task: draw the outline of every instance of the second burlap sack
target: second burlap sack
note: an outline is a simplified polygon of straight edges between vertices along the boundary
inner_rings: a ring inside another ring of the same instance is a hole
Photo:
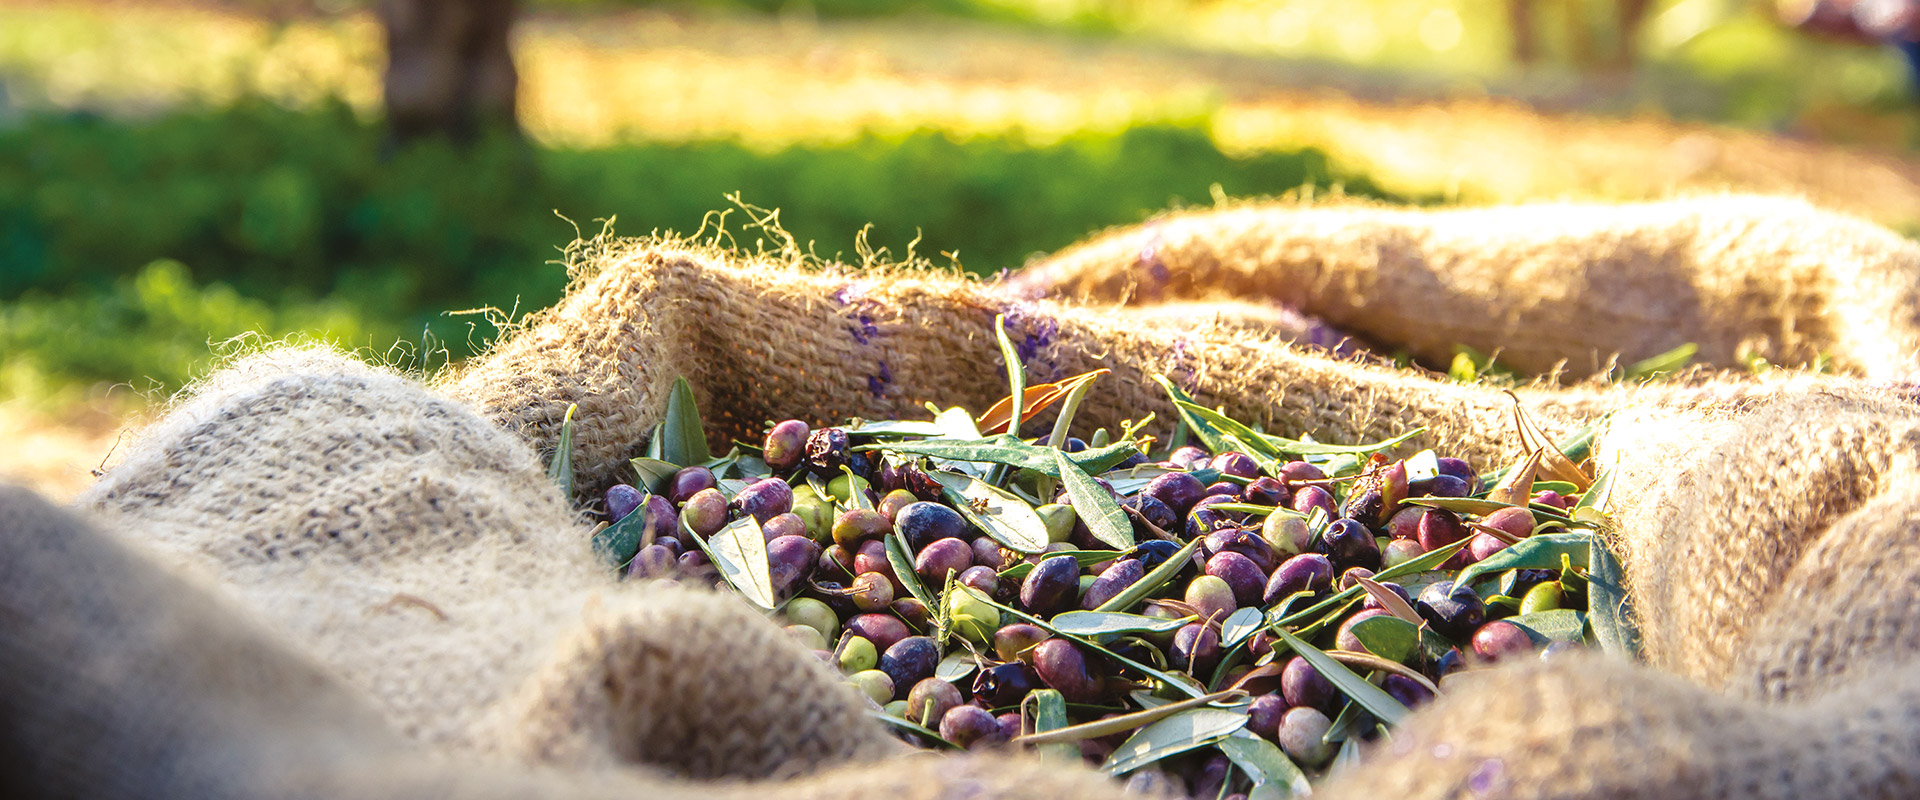
[[[116,673],[123,681],[64,682],[56,669],[6,681],[8,701],[53,721],[77,714],[128,736],[18,743],[60,792],[167,782],[184,773],[135,756],[180,741],[177,763],[223,765],[192,776],[233,793],[285,771],[274,743],[330,742],[327,794],[376,794],[339,787],[432,786],[445,797],[705,792],[713,779],[781,782],[725,785],[811,796],[853,776],[905,795],[1108,796],[1118,787],[1089,772],[1028,761],[905,759],[811,656],[725,598],[617,583],[590,558],[584,529],[540,473],[540,459],[567,407],[578,403],[576,473],[585,492],[620,478],[623,459],[639,453],[675,376],[691,379],[716,446],[771,419],[918,416],[923,401],[982,409],[1005,392],[993,321],[1004,314],[1026,370],[1038,381],[1112,368],[1077,418],[1088,428],[1170,407],[1148,376],[1164,372],[1208,403],[1279,432],[1347,442],[1429,425],[1424,442],[1492,464],[1516,453],[1507,394],[1296,350],[1237,322],[1165,322],[1034,300],[940,275],[855,273],[653,242],[609,242],[585,252],[576,290],[488,355],[432,388],[325,353],[259,355],[210,382],[170,412],[79,503],[88,518],[149,556],[98,556],[86,530],[7,538],[27,566],[0,594],[0,654],[61,642],[71,662],[125,662],[126,629],[215,625],[250,643],[227,669]],[[1703,382],[1652,389],[1530,389],[1520,396],[1554,436],[1612,410],[1602,458],[1619,471],[1619,540],[1646,640],[1647,667],[1595,658],[1492,673],[1458,684],[1328,791],[1344,796],[1767,797],[1898,796],[1920,768],[1908,631],[1918,559],[1908,557],[1914,416],[1903,399],[1841,379]],[[276,690],[321,699],[222,723],[243,735],[193,736],[196,713]],[[81,588],[113,612],[61,617],[51,583],[100,560],[102,574]],[[234,683],[266,662],[309,659],[324,677]],[[197,636],[153,643],[154,663],[186,658]],[[111,701],[79,706],[69,696],[90,690]]]

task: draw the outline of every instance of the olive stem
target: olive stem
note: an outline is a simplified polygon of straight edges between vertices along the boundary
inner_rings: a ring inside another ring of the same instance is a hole
[[[1211,694],[1171,703],[1150,709],[1038,733],[1026,734],[1012,739],[1014,744],[1042,744],[1077,741],[1105,736],[1140,728],[1176,713],[1236,696],[1246,696],[1248,692],[1238,689],[1229,689]]]
[[[1440,688],[1423,675],[1403,665],[1369,653],[1341,650],[1325,650],[1326,655],[1343,664],[1393,673],[1413,680],[1438,696]]]

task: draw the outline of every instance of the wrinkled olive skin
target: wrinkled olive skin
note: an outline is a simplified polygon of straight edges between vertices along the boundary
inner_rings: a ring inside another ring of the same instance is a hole
[[[1356,566],[1376,571],[1381,568],[1382,554],[1372,531],[1357,521],[1350,519],[1341,519],[1333,522],[1321,536],[1320,549],[1328,558],[1336,571],[1341,572]]]
[[[1047,617],[1065,608],[1067,604],[1077,597],[1079,565],[1072,556],[1052,556],[1040,561],[1024,580],[1020,592],[1021,604],[1032,613]]]
[[[822,478],[829,479],[843,475],[841,467],[849,465],[849,437],[845,430],[840,428],[826,428],[809,434],[805,450],[804,461],[810,471]]]

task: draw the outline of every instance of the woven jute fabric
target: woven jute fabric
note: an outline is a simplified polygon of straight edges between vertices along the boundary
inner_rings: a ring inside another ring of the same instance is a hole
[[[1825,356],[1844,369],[1886,379],[1907,377],[1920,363],[1920,247],[1889,230],[1789,198],[1713,196],[1633,205],[1551,204],[1428,211],[1360,204],[1253,204],[1174,214],[1097,237],[1032,265],[1010,282],[1023,295],[1070,297],[1088,302],[1142,304],[1223,297],[1258,298],[1309,311],[1334,327],[1444,366],[1460,344],[1490,353],[1523,372],[1583,377],[1605,371],[1614,355],[1629,363],[1693,342],[1701,364],[1735,368],[1745,353],[1779,364],[1807,365]]]
[[[1822,332],[1846,376],[1701,376],[1639,388],[1540,384],[1509,393],[1289,343],[1312,331],[1260,307],[1267,295],[1243,284],[1234,302],[1172,313],[1043,299],[1077,292],[1055,267],[992,285],[914,269],[857,270],[652,241],[603,242],[582,250],[574,290],[466,367],[427,383],[323,349],[274,349],[241,360],[192,390],[128,445],[102,479],[64,511],[13,489],[0,495],[0,786],[56,796],[367,797],[844,796],[851,786],[902,796],[1114,797],[1120,784],[1083,767],[1018,754],[937,756],[904,752],[831,670],[739,600],[695,586],[617,581],[592,557],[585,523],[542,469],[566,410],[576,404],[575,476],[585,502],[641,452],[676,377],[689,379],[716,448],[775,419],[925,418],[925,401],[982,410],[1006,392],[996,317],[1034,382],[1110,368],[1076,418],[1076,432],[1156,413],[1161,435],[1173,414],[1155,373],[1271,432],[1359,442],[1427,426],[1418,441],[1493,466],[1515,456],[1514,397],[1556,438],[1608,413],[1598,459],[1616,474],[1614,540],[1645,639],[1645,664],[1592,655],[1450,678],[1443,696],[1324,788],[1333,797],[1910,797],[1920,765],[1920,683],[1914,675],[1916,430],[1910,394],[1862,381],[1899,373],[1830,332],[1877,325],[1897,338],[1909,309],[1863,304],[1849,320],[1807,305],[1792,330]],[[1446,262],[1466,275],[1489,275],[1551,215],[1536,209],[1440,212],[1304,208],[1262,211],[1294,243],[1319,224],[1330,253],[1359,235],[1325,215],[1374,214],[1381,248],[1482,213],[1485,253]],[[1645,324],[1716,334],[1720,320],[1753,339],[1746,305],[1697,321],[1690,305],[1640,308]],[[1717,212],[1701,199],[1693,240],[1726,237],[1728,252],[1749,252],[1715,220],[1789,206],[1735,198]],[[1360,327],[1335,304],[1304,303],[1298,310],[1396,347],[1404,330]],[[1581,348],[1633,354],[1644,331],[1581,330]],[[1556,258],[1602,276],[1611,252],[1576,236]],[[1329,282],[1390,284],[1385,266],[1327,260]],[[1591,286],[1537,302],[1585,309],[1610,302]],[[1695,252],[1696,286],[1736,270]],[[1395,261],[1413,282],[1436,267],[1416,259]],[[1623,220],[1685,216],[1616,208]],[[1876,242],[1892,234],[1838,219]],[[1834,251],[1833,264],[1871,248]],[[1445,316],[1443,331],[1474,327]]]

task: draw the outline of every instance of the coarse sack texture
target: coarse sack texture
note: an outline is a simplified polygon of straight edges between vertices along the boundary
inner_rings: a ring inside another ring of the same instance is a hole
[[[271,350],[237,363],[177,403],[66,513],[13,489],[0,496],[0,793],[98,797],[775,795],[843,796],[849,785],[905,796],[1114,797],[1119,785],[1091,771],[1023,756],[905,756],[830,670],[734,598],[670,584],[618,583],[590,557],[586,528],[542,474],[563,411],[577,402],[576,476],[585,494],[619,477],[624,459],[639,452],[676,375],[691,379],[716,446],[780,417],[923,416],[925,399],[985,409],[1005,386],[992,320],[1004,313],[1023,364],[1036,381],[1109,367],[1075,429],[1172,409],[1147,375],[1162,371],[1236,417],[1330,441],[1375,439],[1426,423],[1424,442],[1491,465],[1516,453],[1508,394],[1293,348],[1236,315],[1168,320],[1010,297],[999,288],[923,272],[853,272],[652,242],[607,242],[586,250],[575,291],[486,356],[432,386],[322,350]],[[1467,676],[1324,791],[1332,797],[1910,797],[1920,770],[1920,673],[1911,669],[1920,556],[1912,528],[1917,415],[1908,396],[1842,377],[1771,380],[1701,379],[1640,389],[1531,387],[1518,395],[1553,436],[1611,411],[1599,458],[1617,472],[1618,541],[1645,640],[1644,666],[1596,656]]]
[[[1263,299],[1310,312],[1340,330],[1408,352],[1425,363],[1445,367],[1457,344],[1499,354],[1500,362],[1529,374],[1547,374],[1564,362],[1565,377],[1580,378],[1607,371],[1613,355],[1628,364],[1691,342],[1698,345],[1698,362],[1721,368],[1739,367],[1745,354],[1784,365],[1809,366],[1824,354],[1838,370],[1889,380],[1909,378],[1920,363],[1920,246],[1880,226],[1790,199],[1752,196],[1706,196],[1662,202],[1620,205],[1576,203],[1428,210],[1373,205],[1266,203],[1170,214],[1142,225],[1112,231],[1030,265],[1009,282],[1019,294],[1137,305],[1218,298]]]

